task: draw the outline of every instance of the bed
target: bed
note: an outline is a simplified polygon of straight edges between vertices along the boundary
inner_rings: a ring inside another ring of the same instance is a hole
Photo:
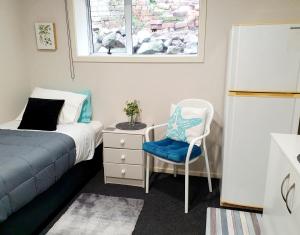
[[[57,213],[102,166],[102,124],[92,120],[91,90],[76,92],[54,90],[36,87],[32,92],[23,110],[15,120],[0,125],[0,234],[10,235],[25,234],[35,234],[45,226]]]
[[[56,131],[17,130],[20,124],[20,120],[16,120],[0,125],[0,230],[0,234],[33,234],[38,232],[80,189],[101,167],[102,163],[102,131],[103,125],[99,122],[93,121],[87,124],[83,123],[58,124]]]

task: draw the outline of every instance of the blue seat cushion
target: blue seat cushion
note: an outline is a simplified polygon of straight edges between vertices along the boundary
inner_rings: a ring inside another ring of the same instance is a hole
[[[165,138],[165,139],[159,141],[149,142],[145,142],[143,145],[143,149],[144,151],[164,159],[180,163],[185,162],[187,152],[189,147],[189,143],[173,140],[169,138]],[[190,158],[190,160],[200,155],[202,151],[200,147],[194,145]]]

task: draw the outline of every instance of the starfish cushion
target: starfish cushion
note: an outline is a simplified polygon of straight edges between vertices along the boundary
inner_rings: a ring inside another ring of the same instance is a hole
[[[175,105],[171,105],[171,115],[168,124],[167,132],[166,136],[171,139],[190,143],[193,139],[200,136],[204,133],[205,127],[205,123],[207,108],[182,107]],[[201,142],[198,142],[197,145],[200,146]]]

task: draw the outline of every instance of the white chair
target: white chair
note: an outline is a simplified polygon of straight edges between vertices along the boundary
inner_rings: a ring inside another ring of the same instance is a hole
[[[147,153],[146,166],[146,193],[149,193],[149,179],[150,175],[149,171],[150,157],[154,157],[159,160],[174,165],[174,177],[177,173],[177,165],[185,165],[185,213],[188,213],[189,191],[189,165],[195,161],[202,156],[204,156],[207,172],[208,183],[209,191],[212,192],[212,188],[210,172],[209,164],[206,145],[206,138],[210,133],[210,127],[213,117],[214,113],[214,109],[212,105],[208,101],[200,99],[187,99],[179,102],[177,105],[181,107],[185,107],[206,108],[207,110],[205,129],[204,134],[200,136],[195,138],[190,142],[186,155],[185,162],[176,162],[172,161]],[[190,160],[191,153],[194,146],[200,139],[201,141],[201,145],[202,151],[200,155]],[[169,124],[165,123],[159,125],[153,126],[146,129],[146,142],[150,142],[150,132],[155,129],[167,126]]]

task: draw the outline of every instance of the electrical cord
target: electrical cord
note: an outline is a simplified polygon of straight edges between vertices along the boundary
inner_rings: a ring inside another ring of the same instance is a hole
[[[75,71],[73,57],[72,45],[70,29],[69,15],[68,4],[68,0],[64,0],[65,6],[66,24],[67,29],[68,47],[69,61],[70,69],[71,79],[74,80],[75,78]]]

